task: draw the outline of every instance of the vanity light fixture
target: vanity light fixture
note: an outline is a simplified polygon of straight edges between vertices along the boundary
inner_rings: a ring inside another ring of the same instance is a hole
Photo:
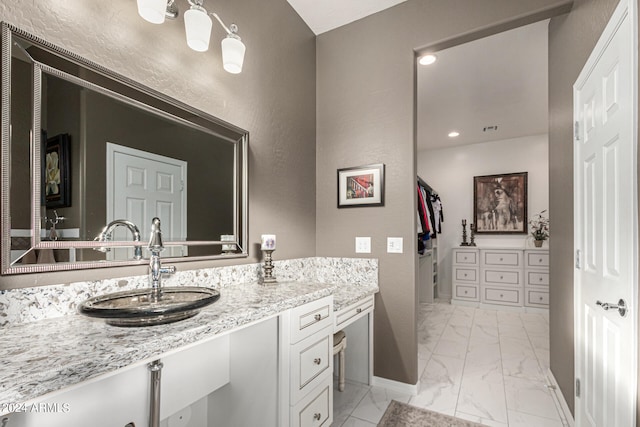
[[[241,72],[246,48],[237,33],[238,27],[234,23],[227,27],[216,13],[208,13],[203,6],[204,0],[188,0],[190,7],[184,14],[185,29],[187,44],[193,50],[203,52],[208,50],[212,26],[211,16],[215,17],[227,34],[221,43],[223,67],[228,73],[237,74]],[[178,17],[178,9],[174,0],[137,0],[138,10],[139,15],[148,22],[159,24],[163,23],[166,18],[172,19]]]
[[[432,54],[426,54],[428,55],[421,56],[419,59],[419,63],[422,65],[430,65],[436,62],[437,58],[436,55]]]
[[[448,134],[448,137],[453,138],[457,137],[461,134],[460,133],[456,131],[453,131]]]

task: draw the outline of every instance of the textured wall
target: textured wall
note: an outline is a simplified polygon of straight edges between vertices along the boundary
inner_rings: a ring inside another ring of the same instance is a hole
[[[573,194],[573,85],[619,0],[575,0],[573,8],[568,15],[552,19],[549,28],[549,108],[550,112],[549,139],[550,208],[553,231],[553,243],[550,247],[550,354],[551,369],[562,390],[565,399],[573,412],[574,404],[574,363],[573,256],[573,198],[566,195]]]
[[[417,157],[417,174],[436,190],[443,201],[445,218],[442,233],[437,237],[438,253],[438,295],[442,298],[450,298],[452,294],[452,266],[451,248],[459,246],[461,239],[461,219],[473,220],[473,177],[477,176],[516,172],[528,172],[528,218],[548,207],[548,136],[546,134],[433,150],[419,151]],[[526,245],[533,246],[531,235],[478,235],[475,242],[479,245]]]
[[[227,23],[236,22],[247,48],[244,69],[240,75],[227,74],[222,68],[219,44],[225,33],[215,22],[208,53],[194,52],[186,46],[182,19],[156,26],[139,18],[134,0],[91,1],[77,0],[0,0],[0,18],[25,30],[213,115],[248,130],[250,134],[249,156],[250,186],[249,259],[231,262],[256,262],[259,255],[255,245],[263,232],[278,234],[278,251],[274,254],[277,259],[315,256],[315,36],[285,0],[206,1],[205,6],[219,14]],[[130,267],[114,270],[99,270],[0,278],[0,287],[57,283],[144,273],[145,267]],[[181,269],[222,265],[222,260],[207,263],[181,264]],[[183,11],[187,9],[187,0],[176,0]]]
[[[414,124],[414,102],[415,74],[414,49],[430,46],[444,47],[447,40],[468,40],[510,28],[552,16],[572,3],[568,0],[531,0],[527,1],[495,0],[460,0],[438,1],[410,0],[399,5],[319,36],[317,42],[317,255],[353,256],[355,236],[372,236],[372,256],[380,259],[380,294],[376,297],[374,375],[414,385],[418,381],[416,315],[417,290],[416,286],[417,270],[415,215],[416,150]],[[386,163],[386,200],[385,207],[336,209],[336,169],[371,163]],[[387,254],[385,250],[386,240],[388,236],[404,238],[404,254]]]

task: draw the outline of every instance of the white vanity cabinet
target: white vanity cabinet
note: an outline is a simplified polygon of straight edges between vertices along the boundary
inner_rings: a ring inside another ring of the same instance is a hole
[[[333,332],[334,328],[333,297],[329,296],[297,307],[282,315],[280,328],[281,344],[281,368],[280,405],[281,426],[302,427],[330,426],[333,420],[333,390],[332,383],[333,361]]]
[[[452,251],[452,282],[453,300],[475,302],[480,301],[479,276],[479,251],[475,248],[454,248]]]
[[[103,427],[149,426],[150,401],[150,372],[146,364],[117,371],[111,374],[81,383],[77,386],[54,393],[41,402],[26,405],[21,411],[10,415],[6,427],[57,427],[80,426]],[[162,419],[206,396],[229,382],[229,336],[222,336],[160,358],[164,366],[161,375],[161,392],[160,415]]]
[[[525,251],[524,256],[525,269],[524,274],[525,283],[524,284],[525,297],[524,302],[525,306],[534,307],[548,308],[549,300],[549,253],[547,249],[531,249]]]

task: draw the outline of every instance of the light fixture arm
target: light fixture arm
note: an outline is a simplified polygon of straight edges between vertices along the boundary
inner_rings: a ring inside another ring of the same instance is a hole
[[[210,15],[216,18],[216,19],[223,28],[227,34],[229,36],[240,39],[240,38],[237,34],[238,29],[237,25],[232,23],[229,27],[227,27],[217,13],[213,12],[212,12],[208,14]]]

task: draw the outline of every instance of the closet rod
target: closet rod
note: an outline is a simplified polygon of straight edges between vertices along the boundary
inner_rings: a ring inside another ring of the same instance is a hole
[[[419,176],[417,176],[418,183],[425,188],[431,193],[435,195],[439,194]]]

